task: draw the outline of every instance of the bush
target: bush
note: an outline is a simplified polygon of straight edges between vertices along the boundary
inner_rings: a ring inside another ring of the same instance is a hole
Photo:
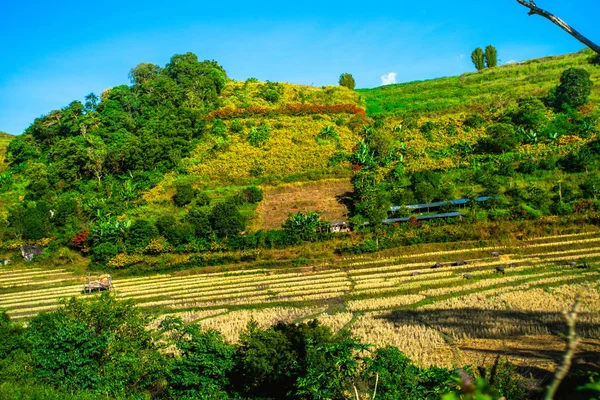
[[[260,147],[268,141],[270,137],[270,128],[267,124],[263,124],[257,128],[253,127],[251,129],[248,137],[248,141],[251,145],[256,147]]]
[[[464,122],[464,125],[471,128],[478,128],[483,126],[487,123],[484,117],[477,113],[475,113],[467,116]]]
[[[191,184],[182,184],[176,186],[176,193],[173,198],[174,203],[178,207],[182,207],[189,204],[194,199],[198,192],[198,191],[191,186]]]
[[[355,90],[355,81],[353,77],[350,73],[342,73],[340,76],[339,81],[339,85],[345,87],[346,87],[351,90]]]
[[[95,263],[105,264],[119,253],[118,247],[114,244],[109,242],[104,242],[106,243],[101,243],[95,246],[91,249],[92,257],[92,261],[97,262]]]
[[[532,130],[538,132],[544,129],[548,121],[546,114],[547,109],[543,102],[537,98],[532,96],[531,96],[518,100],[518,109],[513,118],[513,122],[527,130]]]
[[[211,129],[211,133],[216,136],[225,136],[227,132],[227,127],[223,120],[219,119],[215,119],[212,125]]]
[[[244,126],[240,120],[239,120],[236,119],[231,122],[229,129],[232,133],[239,134],[243,132],[244,130]]]
[[[145,248],[148,244],[152,238],[156,238],[158,235],[158,231],[156,227],[150,222],[145,220],[137,220],[132,223],[126,234],[125,243],[128,251],[132,251],[139,248]]]
[[[587,104],[589,95],[591,94],[593,83],[590,78],[590,74],[587,70],[579,68],[569,68],[562,73],[560,80],[560,84],[550,96],[550,100],[556,109],[563,110],[568,107],[574,108]]]
[[[284,87],[280,83],[267,81],[266,83],[259,86],[258,96],[271,103],[277,103],[284,91]]]
[[[490,126],[486,129],[487,136],[478,141],[478,148],[480,152],[487,153],[498,154],[513,151],[519,143],[519,139],[515,133],[514,125],[503,123],[497,123]]]
[[[202,207],[205,206],[209,205],[211,200],[209,196],[206,193],[202,192],[198,192],[195,199],[195,205]]]
[[[226,237],[244,231],[246,222],[245,218],[240,213],[236,205],[233,201],[226,201],[228,202],[219,203],[214,206],[209,215],[209,219],[212,227],[216,234],[220,237]]]
[[[334,127],[332,126],[327,126],[321,130],[317,136],[317,139],[324,140],[339,140],[339,136]]]
[[[167,230],[166,237],[170,244],[177,247],[188,243],[194,239],[195,233],[194,227],[188,223],[179,223]]]
[[[207,238],[212,234],[212,229],[208,213],[199,207],[195,207],[191,209],[186,217],[186,221],[194,227],[195,236],[201,238]]]
[[[245,203],[254,204],[258,203],[263,200],[263,192],[261,188],[256,186],[252,186],[245,189],[241,192],[242,199]]]
[[[166,237],[167,233],[176,223],[176,219],[172,216],[166,215],[168,216],[162,216],[158,218],[155,224],[156,228],[157,228],[160,235]]]

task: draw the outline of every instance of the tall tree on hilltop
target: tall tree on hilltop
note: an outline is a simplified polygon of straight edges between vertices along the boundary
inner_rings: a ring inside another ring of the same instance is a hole
[[[485,67],[483,50],[480,48],[476,48],[472,53],[471,58],[473,63],[475,67],[478,71],[483,70]]]
[[[484,56],[485,60],[485,64],[487,68],[493,68],[497,66],[498,64],[497,55],[497,51],[495,47],[491,45],[489,45],[485,48],[485,52]]]
[[[350,90],[354,90],[355,86],[355,81],[353,77],[350,73],[342,73],[340,76],[339,81],[339,85],[342,86],[349,88]]]
[[[579,41],[587,46],[595,52],[600,55],[600,46],[588,39],[574,29],[561,19],[552,14],[547,11],[542,9],[537,6],[534,0],[517,0],[518,3],[526,7],[530,10],[528,14],[531,15],[538,15],[543,17],[549,20],[560,27],[568,33]]]

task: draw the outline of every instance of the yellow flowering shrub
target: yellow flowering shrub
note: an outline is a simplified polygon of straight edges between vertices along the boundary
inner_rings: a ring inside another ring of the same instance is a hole
[[[124,268],[138,263],[143,261],[143,258],[137,255],[131,255],[120,253],[107,262],[107,266],[114,268]]]

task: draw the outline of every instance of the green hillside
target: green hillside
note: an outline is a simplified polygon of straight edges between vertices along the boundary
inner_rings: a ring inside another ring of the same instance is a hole
[[[10,142],[6,152],[9,168],[0,174],[0,247],[8,256],[23,243],[38,243],[48,247],[48,260],[77,260],[72,268],[90,268],[142,273],[245,261],[288,262],[298,257],[332,257],[336,254],[369,252],[414,243],[488,238],[489,224],[507,222],[496,234],[505,235],[513,220],[525,221],[544,216],[570,216],[564,226],[580,223],[579,202],[596,200],[598,152],[598,84],[569,107],[546,99],[559,84],[564,71],[573,67],[586,88],[599,80],[598,68],[590,63],[590,55],[584,52],[502,67],[456,77],[356,91],[343,87],[312,87],[284,83],[231,80],[216,61],[201,61],[192,53],[173,56],[165,67],[142,63],[131,70],[131,86],[123,85],[69,104],[34,120],[28,129]],[[390,212],[390,206],[486,195],[503,196],[492,211],[471,210],[469,225],[436,225],[415,237],[410,226],[401,225],[383,241],[379,231],[363,224],[401,216]],[[326,223],[314,211],[344,219],[356,228],[354,236],[331,236]],[[314,243],[333,239],[336,244]],[[527,221],[518,229],[529,230]]]
[[[11,135],[3,132],[0,132],[0,172],[7,168],[7,166],[4,161],[5,159],[6,150],[10,141],[15,137]]]
[[[594,82],[600,81],[600,68],[589,63],[593,52],[584,50],[578,53],[542,58],[461,75],[430,80],[383,86],[378,88],[357,90],[366,103],[368,116],[404,115],[409,116],[436,116],[466,112],[486,112],[492,109],[505,108],[519,98],[527,95],[541,97],[545,96],[551,87],[556,86],[563,70],[573,67],[583,68],[589,71]],[[600,86],[596,84],[591,97],[592,101],[600,100]]]

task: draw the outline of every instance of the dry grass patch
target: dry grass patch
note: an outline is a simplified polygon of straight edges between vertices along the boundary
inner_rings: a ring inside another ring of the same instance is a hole
[[[252,224],[252,229],[278,229],[287,218],[289,213],[295,213],[301,211],[323,211],[323,217],[331,221],[341,221],[347,219],[347,208],[336,198],[353,189],[348,179],[342,180],[327,180],[314,183],[295,184],[264,188],[264,198],[256,210],[256,219]]]
[[[262,328],[267,328],[279,322],[289,323],[297,319],[301,318],[324,311],[325,307],[311,307],[307,308],[270,308],[259,310],[244,310],[234,311],[212,318],[208,318],[198,322],[204,329],[213,329],[222,333],[224,337],[228,342],[235,343],[239,341],[240,334],[246,327],[250,321],[254,321]]]

